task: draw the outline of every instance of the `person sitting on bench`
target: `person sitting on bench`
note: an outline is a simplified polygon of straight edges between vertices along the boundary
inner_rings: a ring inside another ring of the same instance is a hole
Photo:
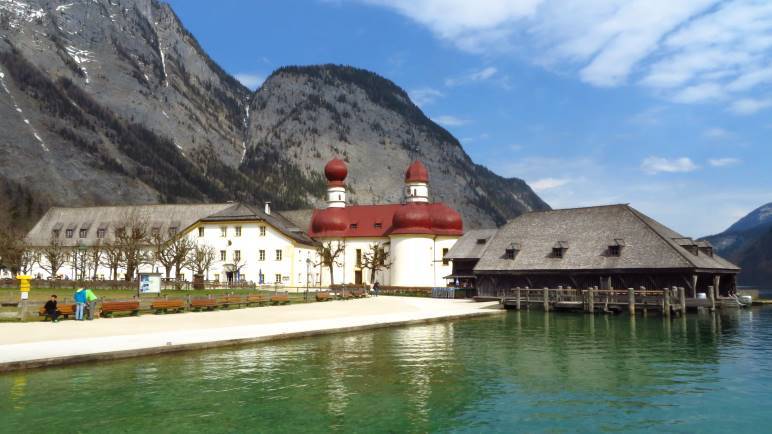
[[[52,323],[58,322],[57,301],[57,295],[51,295],[51,298],[45,303],[44,308],[46,312],[47,316],[51,318]]]

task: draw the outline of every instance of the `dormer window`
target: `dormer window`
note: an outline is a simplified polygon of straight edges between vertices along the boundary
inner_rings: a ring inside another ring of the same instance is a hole
[[[80,229],[79,234],[79,238],[86,238],[88,233],[88,230],[86,229]]]
[[[100,239],[105,237],[105,229],[100,228],[100,229],[97,230],[97,238],[101,238]]]
[[[559,241],[553,246],[552,251],[552,257],[557,258],[563,258],[566,250],[568,249],[568,243],[565,241]]]
[[[614,240],[608,247],[608,252],[609,256],[616,257],[622,256],[621,255],[622,250],[625,245],[625,243],[623,239],[614,239]]]
[[[377,229],[383,228],[382,227],[382,223],[378,222],[374,223],[373,227]]]
[[[60,231],[59,229],[56,229],[52,230],[52,237],[54,238],[58,238],[60,235]]]
[[[73,236],[74,230],[72,229],[67,229],[65,233],[66,238],[72,238]]]
[[[482,245],[486,244],[487,240],[486,238],[480,238],[476,240],[476,242],[478,245]]]
[[[674,241],[680,245],[683,248],[691,253],[696,256],[699,254],[699,246],[690,238],[674,238]]]
[[[351,223],[350,225],[350,229],[356,229],[358,228],[358,224],[356,223]]]
[[[505,248],[504,257],[506,259],[514,260],[521,249],[521,247],[519,243],[511,243]]]

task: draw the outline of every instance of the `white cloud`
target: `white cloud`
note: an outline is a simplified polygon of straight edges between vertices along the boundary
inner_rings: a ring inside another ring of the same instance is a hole
[[[691,159],[686,157],[671,159],[660,157],[652,156],[644,159],[641,165],[641,169],[645,172],[651,174],[655,174],[663,172],[668,173],[680,173],[691,172],[699,168]]]
[[[772,99],[764,99],[744,98],[736,101],[731,104],[729,108],[730,111],[736,114],[743,115],[747,115],[755,113],[759,111],[772,105]]]
[[[772,2],[741,0],[602,0],[587,2],[568,0],[479,0],[472,2],[465,0],[356,0],[391,9],[428,28],[437,38],[451,43],[461,50],[482,54],[487,57],[516,55],[548,68],[576,73],[581,80],[595,86],[617,86],[631,81],[650,88],[663,97],[689,104],[715,102],[722,97],[747,98],[754,89],[772,82]]]
[[[714,128],[709,128],[703,131],[703,136],[707,138],[714,139],[721,139],[726,138],[731,136],[731,133],[724,129],[719,127],[712,127]]]
[[[731,166],[739,164],[741,160],[734,158],[719,158],[715,159],[709,159],[708,161],[711,166],[716,167],[724,167]]]
[[[570,182],[570,180],[565,178],[543,178],[535,181],[529,182],[529,184],[535,192],[541,192],[553,189],[564,186]]]
[[[435,122],[444,126],[461,126],[470,123],[470,120],[462,118],[457,117],[452,115],[441,115],[432,118]]]
[[[488,80],[492,78],[498,72],[497,68],[489,66],[479,70],[473,71],[465,75],[459,77],[449,78],[445,79],[445,85],[450,87],[455,86],[476,82]]]
[[[435,89],[428,87],[416,89],[409,91],[409,95],[411,99],[417,106],[422,107],[431,104],[438,99],[444,96],[443,93]]]
[[[258,88],[264,82],[265,78],[263,75],[251,73],[239,73],[235,74],[235,78],[245,86],[250,89],[254,90]]]

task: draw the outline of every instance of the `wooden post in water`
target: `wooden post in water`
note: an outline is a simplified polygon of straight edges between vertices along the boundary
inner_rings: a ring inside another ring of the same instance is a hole
[[[634,316],[635,314],[635,297],[634,288],[628,288],[628,306],[629,314]]]
[[[684,287],[680,287],[678,288],[679,294],[680,310],[682,315],[686,315],[686,300],[685,289]]]
[[[589,313],[594,313],[595,308],[594,307],[594,288],[595,287],[591,286],[588,289],[588,296],[587,309]]]
[[[671,292],[670,288],[665,288],[663,291],[663,314],[665,317],[669,317],[671,312],[670,313],[671,307],[671,300],[670,296]]]
[[[549,307],[549,290],[546,286],[543,289],[543,307],[545,312],[550,310]]]
[[[708,289],[709,311],[710,310],[711,312],[715,310],[715,297],[714,286],[709,286]]]
[[[517,293],[515,294],[516,300],[516,309],[518,312],[521,308],[521,291],[519,287],[517,287],[515,291]]]
[[[526,287],[526,309],[529,310],[530,310],[530,288],[528,287]]]

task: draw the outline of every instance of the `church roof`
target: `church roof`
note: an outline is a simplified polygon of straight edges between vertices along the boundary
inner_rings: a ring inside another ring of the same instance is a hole
[[[418,204],[386,204],[382,205],[362,205],[348,206],[344,208],[337,208],[315,209],[311,221],[308,234],[312,237],[368,237],[375,238],[388,236],[398,229],[394,227],[394,216],[405,207],[414,206]],[[421,233],[437,235],[463,235],[463,228],[454,228],[434,227],[430,222],[428,228],[422,228]],[[419,204],[428,209],[429,215],[442,215],[455,212],[443,203]],[[334,221],[336,227],[331,230],[326,224],[334,219],[327,218],[331,213],[336,213]],[[345,224],[338,228],[339,219]]]

